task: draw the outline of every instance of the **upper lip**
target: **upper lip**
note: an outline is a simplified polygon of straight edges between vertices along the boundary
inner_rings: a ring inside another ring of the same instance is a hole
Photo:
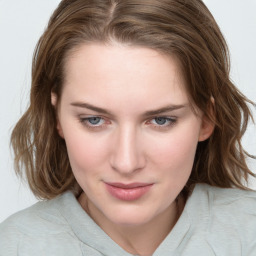
[[[114,182],[106,182],[107,185],[113,186],[118,188],[129,189],[135,188],[149,186],[153,184],[151,183],[145,183],[137,182],[125,184],[126,183]]]

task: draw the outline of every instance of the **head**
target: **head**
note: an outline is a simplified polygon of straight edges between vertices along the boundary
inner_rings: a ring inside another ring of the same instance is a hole
[[[59,112],[66,83],[71,59],[85,46],[98,45],[111,47],[118,45],[131,49],[147,49],[175,62],[179,74],[182,78],[183,90],[186,94],[187,100],[196,116],[200,116],[203,123],[210,127],[210,131],[204,139],[200,138],[194,149],[195,153],[191,167],[191,171],[183,189],[184,194],[196,183],[206,183],[221,187],[230,187],[235,186],[243,188],[243,182],[251,173],[247,167],[245,160],[246,154],[241,145],[241,138],[246,129],[248,120],[251,115],[247,105],[248,101],[236,88],[229,79],[229,59],[226,44],[218,26],[206,6],[199,0],[152,0],[148,1],[138,0],[106,0],[102,1],[88,0],[63,0],[53,14],[46,30],[39,41],[34,54],[30,106],[15,128],[12,135],[12,142],[16,158],[16,168],[19,173],[24,164],[29,185],[36,196],[43,198],[52,198],[71,188],[77,193],[81,190],[73,174],[63,133],[59,120]]]

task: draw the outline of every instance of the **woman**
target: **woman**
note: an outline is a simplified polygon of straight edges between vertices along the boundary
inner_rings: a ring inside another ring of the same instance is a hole
[[[255,176],[248,168],[245,161],[247,154],[242,147],[241,140],[251,114],[247,104],[252,102],[242,95],[229,79],[229,65],[227,47],[219,28],[205,5],[199,0],[180,1],[168,0],[133,1],[117,0],[92,1],[88,0],[63,0],[52,16],[45,32],[39,41],[34,56],[30,106],[15,128],[12,134],[12,144],[15,154],[16,169],[19,175],[23,166],[31,189],[38,198],[48,199],[8,218],[0,227],[0,252],[4,255],[175,255],[254,255],[256,251],[255,238],[256,228],[255,193],[244,186],[249,176]]]

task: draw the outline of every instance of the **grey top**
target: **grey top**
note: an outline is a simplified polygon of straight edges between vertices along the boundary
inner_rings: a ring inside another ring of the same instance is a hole
[[[175,226],[171,232],[157,249],[153,256],[227,256],[256,256],[256,193],[251,191],[244,191],[236,189],[223,189],[212,187],[208,185],[198,184],[189,198],[186,204],[183,212]],[[132,256],[118,245],[87,215],[71,192],[67,192],[62,195],[54,199],[47,201],[39,202],[32,206],[11,216],[0,225],[0,256],[53,256],[63,256],[67,255],[78,256],[82,255],[87,256]]]

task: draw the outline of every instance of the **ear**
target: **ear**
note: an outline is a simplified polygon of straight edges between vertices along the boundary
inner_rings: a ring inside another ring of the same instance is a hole
[[[200,131],[198,141],[204,141],[208,139],[212,134],[214,130],[215,125],[213,125],[215,124],[204,115],[202,118],[201,128]]]
[[[213,97],[211,97],[208,108],[208,112],[211,117],[211,120],[204,114],[202,118],[202,120],[200,132],[198,141],[204,141],[208,139],[212,134],[214,130],[215,126],[213,119],[214,121],[215,119],[215,113],[214,109],[215,101]]]
[[[57,105],[58,107],[58,98],[56,94],[52,92],[51,95],[51,103],[55,109],[56,117],[57,125],[56,127],[59,135],[63,138],[64,138],[64,136],[63,132],[59,118],[58,110]]]

